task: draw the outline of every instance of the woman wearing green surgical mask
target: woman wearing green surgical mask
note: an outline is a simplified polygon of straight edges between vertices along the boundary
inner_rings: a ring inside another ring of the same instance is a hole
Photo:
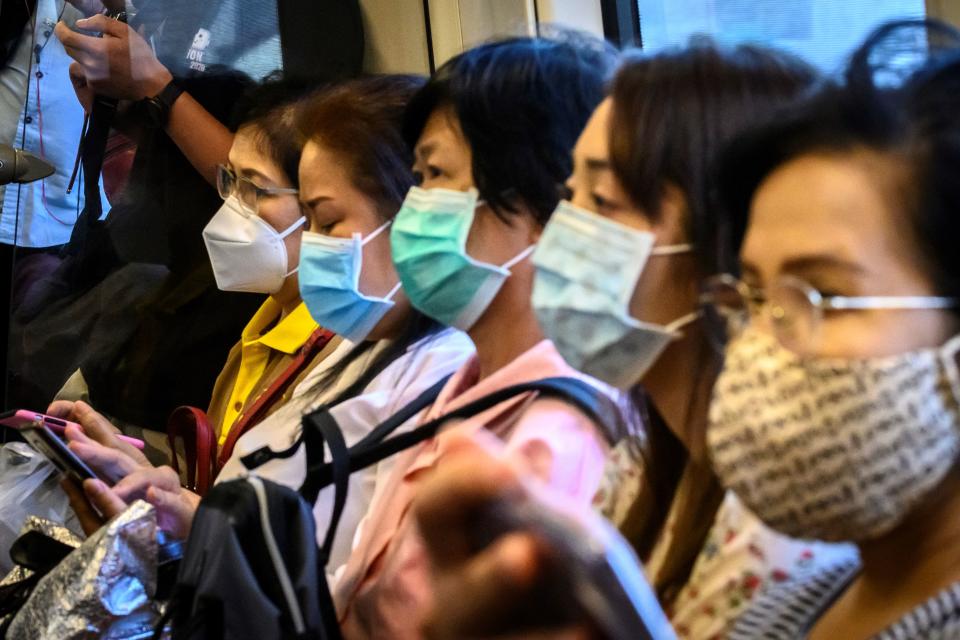
[[[690,49],[626,59],[613,82],[610,96],[596,110],[575,146],[573,171],[567,183],[570,201],[562,203],[546,226],[532,259],[537,269],[532,301],[544,330],[571,362],[600,378],[627,387],[639,384],[646,433],[640,462],[619,447],[603,491],[601,509],[619,525],[644,561],[645,571],[682,638],[720,637],[760,585],[804,563],[817,562],[820,547],[796,544],[770,532],[724,495],[708,463],[705,436],[710,392],[722,363],[710,331],[712,323],[699,313],[701,285],[706,277],[735,266],[737,228],[716,201],[711,167],[724,142],[802,94],[815,80],[811,68],[788,56],[751,46],[726,50],[704,44]],[[435,576],[443,602],[461,604],[436,608],[431,622],[439,637],[475,637],[517,631],[511,622],[537,598],[537,591],[524,591],[537,567],[536,543],[506,536],[502,547],[477,555],[464,551],[456,504],[470,503],[492,487],[516,488],[492,460],[490,476],[445,493],[442,487],[430,492],[437,498],[426,505],[422,525],[438,568]],[[503,620],[503,625],[477,626],[480,620]],[[546,625],[561,622],[557,616],[544,615]],[[472,486],[480,495],[457,493]]]

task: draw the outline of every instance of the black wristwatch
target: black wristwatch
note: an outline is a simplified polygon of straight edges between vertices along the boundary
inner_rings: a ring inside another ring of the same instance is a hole
[[[170,81],[161,91],[158,95],[151,98],[147,98],[143,100],[144,108],[149,125],[156,128],[165,128],[169,119],[171,109],[175,102],[184,91],[175,81]]]

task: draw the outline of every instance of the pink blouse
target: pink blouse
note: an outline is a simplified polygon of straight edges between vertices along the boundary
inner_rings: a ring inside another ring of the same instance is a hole
[[[344,638],[348,640],[360,638],[407,639],[420,638],[420,623],[432,600],[428,562],[410,508],[420,484],[435,466],[441,464],[452,432],[477,434],[485,429],[503,441],[508,456],[518,460],[555,489],[584,505],[589,505],[602,478],[607,447],[603,436],[586,416],[563,401],[524,394],[465,420],[448,425],[437,437],[398,455],[393,471],[375,491],[369,512],[359,528],[353,551],[333,589]],[[475,355],[454,374],[422,420],[429,420],[507,386],[553,376],[572,376],[595,382],[567,366],[550,341],[542,341],[506,366],[479,382],[479,364]]]

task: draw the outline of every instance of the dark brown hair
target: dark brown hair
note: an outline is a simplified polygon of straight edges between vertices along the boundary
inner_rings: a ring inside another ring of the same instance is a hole
[[[413,156],[401,132],[404,111],[411,97],[425,83],[423,78],[406,75],[381,75],[347,81],[328,88],[302,106],[298,117],[299,131],[306,140],[316,142],[333,151],[347,163],[350,176],[356,188],[371,197],[377,204],[378,211],[384,219],[390,219],[396,214],[414,180],[412,170]]]
[[[735,269],[740,239],[738,225],[732,224],[720,206],[716,191],[715,162],[723,146],[738,133],[765,119],[809,90],[818,76],[811,67],[791,55],[751,45],[726,50],[706,40],[683,50],[671,50],[651,56],[628,55],[613,82],[609,145],[612,168],[634,204],[653,220],[658,220],[664,189],[670,185],[680,190],[687,206],[686,228],[702,277]],[[660,416],[648,397],[638,388],[637,403],[646,407],[646,440],[643,453],[645,483],[622,528],[632,541],[645,561],[662,538],[671,509],[676,514],[675,533],[653,585],[662,601],[669,602],[686,582],[724,494],[708,463],[696,463]],[[704,341],[695,388],[701,388],[702,376],[717,375],[720,355]]]
[[[414,181],[412,169],[412,153],[402,134],[403,115],[410,97],[426,82],[423,78],[407,75],[378,75],[346,81],[329,86],[301,105],[297,115],[297,128],[305,141],[315,141],[338,155],[346,165],[353,185],[374,201],[382,218],[387,221],[395,216]],[[439,324],[411,307],[408,319],[400,334],[372,358],[361,374],[327,404],[331,405],[360,394],[376,376],[415,344],[420,348],[430,349],[430,339],[443,328]],[[350,353],[327,371],[311,389],[317,393],[337,383],[349,365],[370,352],[376,343],[366,340],[353,348]]]

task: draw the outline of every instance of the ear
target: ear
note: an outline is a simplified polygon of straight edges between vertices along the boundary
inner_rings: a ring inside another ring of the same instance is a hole
[[[661,244],[678,244],[690,241],[687,232],[689,225],[689,209],[685,195],[679,187],[671,183],[664,184],[660,205],[660,212],[659,219],[654,226],[653,230]]]

